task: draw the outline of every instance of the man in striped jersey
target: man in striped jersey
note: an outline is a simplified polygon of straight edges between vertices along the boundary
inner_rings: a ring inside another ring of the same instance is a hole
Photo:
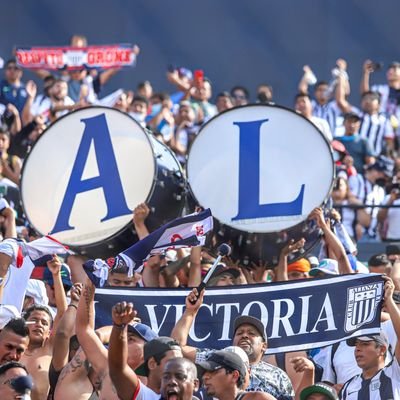
[[[367,139],[376,157],[388,150],[393,149],[395,136],[393,128],[386,113],[380,112],[380,96],[378,92],[367,91],[362,94],[361,103],[361,110],[357,109],[348,102],[346,98],[346,84],[345,79],[341,73],[338,77],[338,84],[336,92],[336,100],[339,107],[344,113],[355,112],[359,114],[361,118],[361,123],[359,132],[360,136]]]
[[[304,73],[299,83],[298,87],[299,93],[308,94],[308,86],[314,82],[315,83],[314,92],[314,97],[311,101],[312,109],[312,116],[325,120],[328,124],[331,132],[335,137],[337,128],[342,126],[342,113],[337,104],[335,99],[331,100],[330,86],[328,82],[323,80],[316,82],[310,79],[311,73],[314,79],[315,78],[309,66],[304,66],[303,69]],[[345,61],[343,60],[338,60],[338,62]]]
[[[389,278],[384,276],[385,282],[385,291],[384,300],[386,309],[390,316],[398,340],[396,345],[394,357],[392,362],[385,366],[385,356],[388,349],[388,340],[386,336],[382,331],[380,334],[352,338],[347,340],[347,344],[355,348],[355,356],[357,364],[362,370],[362,373],[353,377],[345,383],[339,395],[341,400],[381,400],[400,399],[400,367],[399,363],[400,359],[400,312],[392,297],[394,290],[394,282]]]
[[[400,62],[392,62],[388,67],[386,74],[387,84],[372,85],[370,89],[370,77],[371,73],[375,72],[380,65],[378,63],[374,63],[370,60],[366,60],[363,65],[363,71],[360,88],[361,94],[371,90],[379,93],[381,97],[380,111],[385,112],[390,115],[399,113],[400,97]]]

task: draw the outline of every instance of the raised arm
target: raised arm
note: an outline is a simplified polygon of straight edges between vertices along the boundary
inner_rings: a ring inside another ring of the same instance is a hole
[[[83,294],[80,298],[78,306],[76,322],[76,332],[79,342],[83,349],[89,361],[97,373],[101,375],[105,373],[107,369],[107,351],[104,347],[101,341],[94,331],[94,302],[95,288],[91,281],[87,279],[84,285]]]
[[[134,318],[137,315],[132,303],[121,302],[115,305],[112,310],[113,326],[110,339],[109,348],[109,354],[108,358],[109,372],[113,384],[117,391],[118,397],[122,400],[132,400],[135,393],[140,384],[140,382],[136,374],[129,366],[127,362],[128,357],[127,330],[127,326]]]
[[[347,79],[344,73],[340,73],[337,78],[337,83],[335,91],[335,95],[336,103],[343,113],[347,113],[351,111],[352,107],[350,103],[347,101],[346,96],[347,98],[348,84]]]
[[[145,224],[145,221],[148,216],[150,212],[150,210],[148,206],[144,203],[139,203],[141,204],[137,205],[133,212],[133,222],[136,233],[138,236],[140,240],[141,240],[147,236],[148,236],[149,232]]]
[[[275,281],[288,281],[287,262],[288,255],[293,252],[295,252],[304,247],[305,239],[301,239],[295,243],[293,239],[281,249],[280,255],[278,264],[275,270],[276,274]]]
[[[186,307],[184,312],[182,316],[176,324],[171,333],[171,337],[175,339],[181,346],[183,355],[187,358],[194,362],[198,348],[187,346],[187,341],[189,334],[191,328],[198,311],[203,303],[204,289],[200,294],[197,299],[198,293],[195,287],[189,294],[186,298],[185,303]],[[196,302],[193,305],[192,302]]]
[[[360,93],[361,95],[366,92],[370,90],[370,75],[373,71],[373,65],[372,61],[368,59],[364,62],[363,67],[361,80],[360,85]]]
[[[54,290],[55,300],[57,311],[57,313],[54,321],[53,330],[54,333],[56,332],[60,320],[64,314],[67,310],[67,306],[68,306],[65,292],[62,281],[61,274],[61,269],[62,265],[61,261],[55,253],[52,259],[47,262],[47,266],[52,274],[53,279],[54,283]],[[51,334],[53,339],[54,334]]]
[[[189,277],[188,282],[188,286],[191,287],[197,287],[201,282],[201,255],[202,247],[198,246],[196,247],[191,248],[190,259]]]
[[[82,290],[82,283],[75,283],[71,290],[71,301],[66,312],[64,314],[60,320],[58,327],[54,336],[53,345],[53,350],[52,365],[55,371],[61,371],[68,362],[70,338],[74,334],[77,309]]]
[[[303,375],[295,394],[295,400],[299,400],[301,391],[305,388],[314,384],[315,369],[314,365],[312,361],[305,357],[294,357],[289,360],[297,374],[298,373],[302,373]]]
[[[354,272],[352,269],[344,248],[340,241],[332,231],[329,226],[324,217],[322,208],[315,208],[311,213],[309,218],[315,220],[318,226],[322,231],[324,235],[324,239],[326,244],[328,248],[335,256],[338,262],[339,272],[341,274],[349,274]]]
[[[392,279],[386,276],[382,276],[385,281],[384,292],[384,301],[385,307],[390,316],[394,328],[395,334],[396,332],[397,341],[394,355],[400,364],[400,312],[392,297],[395,287]]]
[[[303,73],[302,77],[299,82],[298,87],[298,91],[299,93],[308,94],[308,89],[310,76],[314,76],[314,75],[311,69],[308,65],[304,65],[303,68]]]

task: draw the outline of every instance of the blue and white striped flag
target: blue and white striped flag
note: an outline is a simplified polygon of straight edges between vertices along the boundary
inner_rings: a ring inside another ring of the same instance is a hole
[[[213,229],[213,220],[210,208],[201,212],[188,215],[174,220],[164,225],[119,254],[114,258],[110,258],[105,261],[100,259],[92,260],[87,261],[84,265],[85,271],[96,287],[102,287],[107,279],[109,270],[123,267],[127,267],[129,272],[127,276],[132,276],[134,272],[139,272],[142,270],[144,261],[153,255],[160,254],[169,249],[204,245],[207,233]]]

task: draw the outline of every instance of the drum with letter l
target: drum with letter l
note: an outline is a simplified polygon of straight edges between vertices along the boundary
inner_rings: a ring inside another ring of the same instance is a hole
[[[181,215],[184,204],[185,180],[179,163],[171,151],[147,132],[129,115],[114,109],[96,106],[78,110],[59,119],[44,132],[33,148],[26,160],[22,171],[21,194],[25,214],[32,227],[42,234],[50,234],[79,253],[93,257],[106,257],[114,255],[133,244],[137,239],[132,223],[132,211],[139,203],[146,202],[152,211],[145,223],[150,231]]]
[[[280,106],[258,104],[236,108],[223,112],[206,123],[200,131],[192,146],[188,157],[187,172],[190,189],[197,203],[204,207],[211,208],[213,215],[217,221],[211,244],[216,245],[223,241],[229,241],[233,247],[233,257],[245,264],[261,260],[268,261],[272,266],[277,264],[280,250],[291,239],[297,240],[304,237],[306,241],[305,252],[309,251],[319,240],[319,231],[314,222],[307,220],[309,213],[316,207],[323,205],[329,197],[334,179],[334,162],[329,142],[324,136],[310,121],[293,111]],[[291,261],[298,257],[292,256]]]

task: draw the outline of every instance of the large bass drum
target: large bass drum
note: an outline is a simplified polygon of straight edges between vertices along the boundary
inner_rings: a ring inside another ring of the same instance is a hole
[[[132,223],[132,211],[139,203],[146,202],[152,211],[145,223],[150,231],[181,215],[185,199],[185,180],[179,163],[171,151],[163,144],[158,141],[127,114],[114,109],[96,106],[75,111],[59,119],[44,132],[31,151],[24,164],[21,183],[21,195],[25,214],[31,226],[41,234],[50,234],[80,254],[92,257],[109,257],[132,245],[137,239]]]
[[[207,122],[201,129],[190,150],[187,166],[187,177],[191,192],[196,202],[203,207],[211,208],[215,221],[214,234],[209,244],[213,249],[225,240],[232,245],[234,259],[240,260],[242,264],[248,265],[252,262],[266,261],[272,266],[277,264],[281,248],[291,239],[306,238],[305,253],[313,248],[319,241],[320,233],[314,222],[307,219],[313,209],[324,204],[330,196],[334,178],[334,163],[330,144],[323,134],[310,121],[291,110],[280,106],[259,104],[234,108],[224,112]],[[290,262],[302,255],[291,255]]]

